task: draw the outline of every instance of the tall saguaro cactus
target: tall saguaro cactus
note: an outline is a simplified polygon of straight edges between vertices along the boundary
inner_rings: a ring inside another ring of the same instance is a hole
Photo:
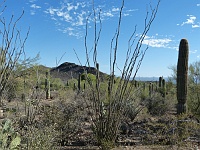
[[[188,41],[186,39],[182,39],[180,42],[179,49],[178,61],[177,66],[177,98],[178,102],[177,107],[177,114],[186,113],[186,106],[187,96],[187,92],[188,86],[187,88],[188,80],[188,60],[189,48]]]

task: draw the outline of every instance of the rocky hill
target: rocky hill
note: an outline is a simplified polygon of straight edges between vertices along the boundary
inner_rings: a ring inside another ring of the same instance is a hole
[[[73,78],[77,79],[79,74],[80,73],[84,73],[84,71],[87,71],[87,73],[96,74],[96,69],[93,67],[91,67],[81,66],[74,63],[66,62],[62,64],[57,67],[53,68],[50,69],[51,76],[55,78],[59,78],[64,82],[68,82],[66,81]],[[107,74],[105,74],[102,72],[100,72],[100,77],[104,77],[103,76]]]

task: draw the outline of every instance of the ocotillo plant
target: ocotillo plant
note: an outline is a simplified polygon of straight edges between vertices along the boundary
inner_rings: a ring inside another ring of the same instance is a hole
[[[48,70],[46,73],[45,85],[46,95],[46,99],[50,99],[50,80],[49,79],[50,73]]]
[[[189,48],[188,41],[186,39],[182,39],[180,42],[179,49],[178,61],[177,66],[177,98],[178,102],[177,107],[177,114],[186,113],[186,109],[187,93],[188,72],[188,58]]]
[[[99,71],[99,63],[96,63],[96,88],[98,92],[98,96],[99,94],[99,89],[100,91],[99,86],[100,82]]]

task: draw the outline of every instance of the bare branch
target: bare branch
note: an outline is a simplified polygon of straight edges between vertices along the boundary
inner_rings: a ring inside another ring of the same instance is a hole
[[[85,31],[86,29],[85,38],[85,44],[86,58],[86,63],[88,66],[89,68],[90,66],[90,64],[88,50],[87,43],[88,29],[88,22],[90,15],[91,17],[91,12],[86,19],[86,27]]]
[[[77,54],[75,49],[73,49],[76,56],[78,60],[80,65],[82,66],[82,64]]]

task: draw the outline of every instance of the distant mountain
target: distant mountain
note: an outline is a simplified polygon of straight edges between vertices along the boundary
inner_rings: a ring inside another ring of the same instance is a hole
[[[135,80],[140,81],[158,81],[159,79],[159,77],[136,77]]]
[[[63,82],[67,82],[68,80],[73,79],[73,78],[78,79],[79,72],[81,74],[85,72],[83,71],[87,71],[87,73],[96,74],[96,69],[93,67],[89,67],[77,65],[78,64],[67,62],[65,62],[63,63],[57,67],[51,68],[49,68],[50,72],[52,77],[56,78],[60,78]],[[140,81],[158,81],[159,79],[159,77],[136,77],[135,80]],[[100,76],[101,78],[106,77],[104,76],[108,74],[106,74],[100,71]],[[169,78],[165,77],[163,78],[166,80]]]
[[[83,71],[87,71],[87,73],[96,74],[96,69],[93,67],[91,67],[81,66],[74,63],[66,62],[62,64],[57,67],[52,68],[50,71],[52,77],[56,78],[60,78],[62,81],[67,82],[67,80],[71,79],[73,78],[78,79],[79,73],[81,74],[85,72]],[[102,77],[107,74],[100,71],[100,77]]]
[[[135,80],[140,81],[159,81],[159,77],[136,77]],[[167,81],[168,79],[168,77],[162,77]]]

